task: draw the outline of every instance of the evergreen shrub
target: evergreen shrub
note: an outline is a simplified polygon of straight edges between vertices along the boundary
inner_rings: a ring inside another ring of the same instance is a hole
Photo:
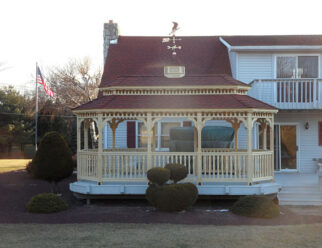
[[[175,184],[176,183],[181,180],[187,177],[188,173],[188,171],[186,167],[184,165],[172,163],[170,163],[165,166],[166,170],[167,168],[170,172],[170,180],[173,180]]]
[[[278,217],[280,214],[279,207],[272,200],[265,196],[246,196],[241,198],[232,206],[231,211],[235,214],[249,217],[266,218],[271,218]]]
[[[170,211],[168,212],[185,210],[189,207],[194,204],[197,199],[198,195],[198,189],[194,184],[190,183],[176,183],[180,180],[184,179],[187,175],[187,170],[184,165],[176,164],[169,164],[162,168],[154,168],[148,171],[148,178],[150,182],[149,186],[146,191],[146,198],[153,206],[162,211]],[[167,183],[168,180],[171,180],[175,183]]]
[[[31,172],[34,177],[52,182],[56,183],[65,178],[70,176],[73,171],[73,165],[72,154],[67,144],[62,136],[56,132],[50,132],[45,135],[40,144],[35,156],[32,161]]]
[[[44,194],[39,194],[31,198],[27,205],[27,211],[33,213],[51,213],[63,211],[67,209],[68,207],[67,203],[59,196],[55,194],[51,193],[42,193]]]
[[[170,172],[168,169],[159,167],[157,167],[150,169],[147,173],[147,177],[151,183],[156,183],[154,184],[162,185],[166,183],[170,178]]]

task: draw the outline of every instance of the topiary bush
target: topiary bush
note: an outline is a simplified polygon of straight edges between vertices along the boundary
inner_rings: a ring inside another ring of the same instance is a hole
[[[194,204],[197,199],[198,195],[198,191],[195,185],[191,183],[183,183],[181,184],[174,184],[164,185],[158,190],[156,190],[155,195],[153,199],[155,206],[162,211],[167,211],[169,212],[186,210],[190,206]]]
[[[176,183],[181,180],[182,180],[187,177],[188,173],[188,172],[187,168],[184,165],[171,163],[169,164],[168,164],[164,167],[170,171],[170,180],[173,180],[175,184]]]
[[[56,132],[50,132],[45,135],[40,144],[35,156],[32,161],[31,172],[34,177],[41,179],[46,180],[51,183],[54,182],[53,192],[55,192],[56,183],[65,178],[70,176],[73,171],[73,165],[72,154],[67,144],[62,136]]]
[[[35,213],[51,213],[63,211],[67,209],[68,207],[67,203],[59,196],[55,194],[51,193],[42,193],[44,194],[39,194],[31,198],[26,207],[28,212]]]
[[[232,206],[231,211],[236,214],[245,216],[249,217],[266,218],[271,218],[278,217],[280,214],[279,207],[272,200],[265,196],[246,196],[241,198]]]
[[[170,178],[170,172],[168,169],[159,167],[157,167],[150,169],[147,173],[147,177],[151,183],[158,184],[158,185],[162,185],[166,183]]]
[[[184,165],[174,164],[169,164],[162,168],[154,168],[148,171],[148,178],[150,182],[149,186],[146,191],[146,198],[153,206],[162,211],[181,211],[186,209],[190,206],[194,204],[197,199],[198,195],[198,189],[194,184],[190,183],[176,183],[180,180],[184,179],[188,174],[187,170]],[[175,183],[165,183],[169,180],[171,180]]]

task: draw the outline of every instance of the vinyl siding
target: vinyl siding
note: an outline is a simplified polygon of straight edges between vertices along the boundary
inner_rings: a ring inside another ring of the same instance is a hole
[[[273,58],[272,54],[266,53],[261,54],[253,53],[239,53],[237,57],[237,79],[245,83],[249,83],[255,79],[266,79],[273,78],[273,63]]]

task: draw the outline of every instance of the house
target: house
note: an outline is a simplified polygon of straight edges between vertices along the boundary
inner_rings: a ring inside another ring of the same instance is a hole
[[[320,187],[322,182],[321,173],[319,179],[319,169],[315,160],[322,157],[322,60],[322,35],[292,35],[290,36],[230,36],[220,38],[227,49],[230,59],[232,74],[234,78],[252,86],[249,95],[278,108],[279,112],[275,115],[274,138],[274,162],[275,180],[283,186],[279,196],[282,204],[322,205],[322,192]]]
[[[322,86],[319,80],[320,56],[322,49],[322,36],[255,36],[159,37],[134,37],[118,36],[117,24],[112,22],[104,24],[104,56],[105,66],[98,98],[74,109],[77,119],[78,181],[70,185],[70,189],[81,197],[94,197],[98,195],[143,195],[147,186],[146,170],[158,166],[164,167],[167,162],[177,162],[185,165],[189,172],[186,180],[193,182],[197,185],[200,195],[248,195],[257,194],[276,195],[283,188],[279,196],[282,204],[322,204],[321,193],[318,183],[315,158],[322,157],[322,139],[321,92]],[[234,138],[229,147],[204,147],[203,143],[205,138],[202,131],[205,126],[220,126],[234,128]],[[176,127],[193,127],[193,151],[178,152],[170,151],[170,130]],[[88,147],[89,123],[95,123],[99,136],[97,147]]]

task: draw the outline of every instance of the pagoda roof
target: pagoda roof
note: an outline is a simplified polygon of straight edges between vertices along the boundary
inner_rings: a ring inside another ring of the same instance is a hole
[[[84,110],[120,110],[120,111],[128,109],[129,110],[164,110],[215,110],[222,109],[220,110],[229,109],[256,109],[277,110],[274,107],[249,96],[245,95],[231,94],[233,95],[153,95],[119,95],[103,96],[80,106],[74,109],[76,112]]]

